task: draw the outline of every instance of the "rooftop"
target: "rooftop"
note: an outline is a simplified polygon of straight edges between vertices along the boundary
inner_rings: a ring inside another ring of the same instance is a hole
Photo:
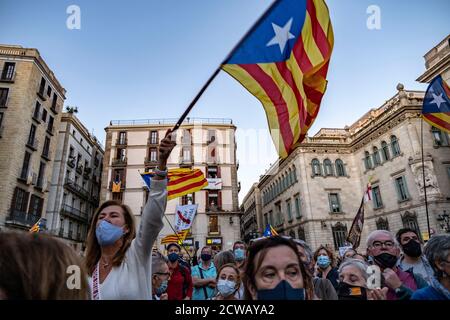
[[[147,125],[175,125],[178,120],[177,118],[163,118],[159,119],[148,119],[126,120],[110,120],[110,126],[124,126]],[[182,125],[205,124],[210,124],[231,125],[233,124],[232,119],[226,118],[192,118],[188,117],[183,121]]]

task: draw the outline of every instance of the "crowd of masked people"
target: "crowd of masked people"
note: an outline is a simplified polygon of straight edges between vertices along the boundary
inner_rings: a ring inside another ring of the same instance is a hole
[[[153,249],[162,227],[167,201],[167,173],[166,162],[175,145],[169,132],[159,145],[159,162],[150,186],[148,200],[143,210],[139,226],[135,224],[134,216],[129,207],[117,201],[111,200],[102,203],[93,216],[86,241],[86,252],[81,256],[60,239],[41,233],[11,232],[0,232],[0,299],[66,299],[121,300],[131,299],[148,300],[367,300],[450,300],[450,234],[433,235],[425,245],[415,230],[403,228],[395,234],[384,230],[377,230],[370,233],[367,240],[365,253],[350,249],[338,257],[327,246],[321,246],[313,252],[307,242],[282,236],[275,236],[256,239],[249,244],[237,240],[231,249],[214,253],[211,247],[205,246],[191,258],[177,243],[168,244],[163,253]]]

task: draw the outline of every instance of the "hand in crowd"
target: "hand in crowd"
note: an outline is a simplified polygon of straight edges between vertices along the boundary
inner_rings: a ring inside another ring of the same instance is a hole
[[[208,284],[209,287],[214,288],[216,287],[216,280],[215,279],[211,279],[209,283]]]
[[[168,130],[165,137],[164,138],[161,142],[159,146],[159,162],[158,167],[161,171],[166,169],[167,160],[174,147],[176,146],[176,142],[173,139],[173,133],[169,130]]]
[[[389,288],[387,287],[385,287],[381,289],[379,288],[371,290],[368,290],[367,295],[368,300],[387,300],[387,293]]]
[[[161,293],[160,300],[168,300],[168,294],[167,293],[163,293],[162,295]]]
[[[392,269],[388,268],[387,268],[383,271],[383,275],[385,280],[385,284],[390,288],[394,290],[398,288],[403,284],[397,275]]]

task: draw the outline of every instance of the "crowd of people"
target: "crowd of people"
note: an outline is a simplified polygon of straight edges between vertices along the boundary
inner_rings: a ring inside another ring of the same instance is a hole
[[[175,145],[169,132],[161,142],[159,150],[159,164],[151,184],[148,201],[143,211],[140,225],[136,227],[132,212],[127,206],[115,201],[107,201],[99,207],[93,218],[86,242],[86,253],[83,260],[68,246],[61,241],[46,234],[4,232],[0,233],[0,299],[82,299],[197,300],[450,300],[450,234],[434,235],[425,245],[415,230],[406,228],[398,231],[396,235],[386,230],[375,230],[368,236],[365,253],[350,248],[338,257],[328,246],[320,246],[314,252],[305,241],[284,236],[265,237],[253,240],[248,244],[237,240],[230,250],[214,251],[208,245],[201,248],[191,257],[185,249],[177,243],[168,244],[163,253],[156,249],[154,244],[163,226],[163,218],[167,201],[167,175],[166,162]],[[78,283],[67,271],[74,266],[78,266]]]

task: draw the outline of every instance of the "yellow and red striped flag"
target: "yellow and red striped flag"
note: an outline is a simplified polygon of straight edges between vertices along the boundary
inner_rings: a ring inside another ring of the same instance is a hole
[[[161,244],[176,243],[180,244],[183,242],[187,235],[189,231],[189,229],[187,229],[182,231],[181,231],[176,234],[172,234],[168,235],[161,239]]]
[[[200,169],[178,168],[180,169],[169,169],[168,174],[168,179],[169,179],[167,187],[168,193],[168,200],[169,200],[189,194],[193,193],[200,190],[208,185],[208,183],[205,177]]]
[[[271,135],[280,157],[285,158],[301,143],[318,114],[322,98],[325,92],[327,84],[326,76],[334,43],[334,37],[328,9],[324,0],[277,0],[255,25],[248,34],[224,62],[222,68],[239,82],[263,104],[267,117]]]

